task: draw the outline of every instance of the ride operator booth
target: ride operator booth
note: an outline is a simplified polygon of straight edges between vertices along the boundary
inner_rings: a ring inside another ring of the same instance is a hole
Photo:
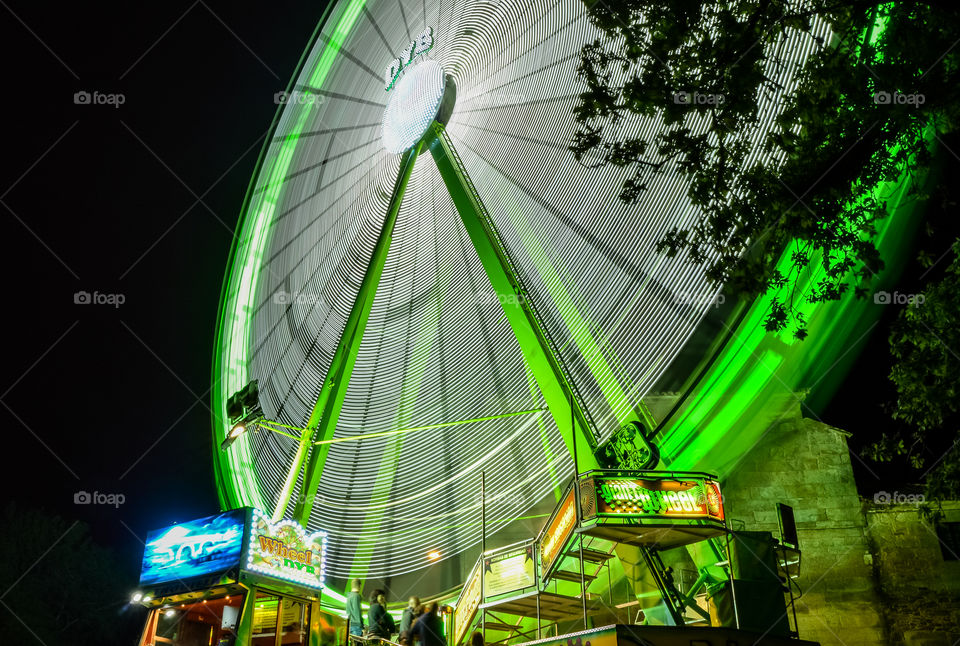
[[[320,607],[324,583],[326,536],[323,532],[309,533],[291,519],[274,523],[265,513],[252,508],[242,508],[148,532],[144,547],[139,590],[133,599],[150,610],[139,646],[332,646],[346,643],[346,620]]]

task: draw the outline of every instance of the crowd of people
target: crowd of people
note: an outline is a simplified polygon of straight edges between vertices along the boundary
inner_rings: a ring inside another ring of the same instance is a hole
[[[393,641],[392,637],[396,634],[396,642],[404,646],[446,646],[446,642],[439,604],[435,602],[422,604],[416,595],[409,598],[407,606],[403,612],[398,626],[386,609],[386,595],[384,590],[375,590],[370,598],[369,609],[365,618],[362,610],[361,581],[357,579],[352,582],[351,591],[348,595],[346,605],[350,636],[362,638],[377,638]]]

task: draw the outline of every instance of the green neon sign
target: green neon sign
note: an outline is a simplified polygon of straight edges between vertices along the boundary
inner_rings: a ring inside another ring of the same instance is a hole
[[[434,44],[433,27],[427,27],[413,40],[401,54],[400,57],[393,59],[387,67],[385,73],[385,90],[388,91],[392,89],[403,70],[411,64],[415,58],[429,51],[433,48]]]

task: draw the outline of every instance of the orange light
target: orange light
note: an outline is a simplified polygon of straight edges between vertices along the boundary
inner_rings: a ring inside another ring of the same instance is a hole
[[[436,560],[440,558],[441,554],[437,551],[433,550],[435,551],[431,551],[427,554],[427,558],[430,560]]]

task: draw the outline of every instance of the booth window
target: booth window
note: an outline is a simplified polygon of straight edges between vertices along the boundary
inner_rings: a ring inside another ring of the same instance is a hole
[[[258,591],[255,601],[252,628],[252,646],[275,646],[277,637],[277,626],[280,597]]]
[[[243,595],[235,595],[230,597],[226,597],[188,604],[181,604],[155,610],[157,617],[156,631],[149,643],[154,643],[158,646],[164,645],[179,646],[204,646],[233,643],[237,622],[243,602]]]
[[[281,646],[306,646],[309,640],[310,614],[310,607],[305,603],[291,599],[283,599],[281,623],[281,637],[280,642]]]
[[[305,646],[309,643],[310,609],[308,604],[294,599],[258,592],[256,598],[252,631],[252,646]]]

